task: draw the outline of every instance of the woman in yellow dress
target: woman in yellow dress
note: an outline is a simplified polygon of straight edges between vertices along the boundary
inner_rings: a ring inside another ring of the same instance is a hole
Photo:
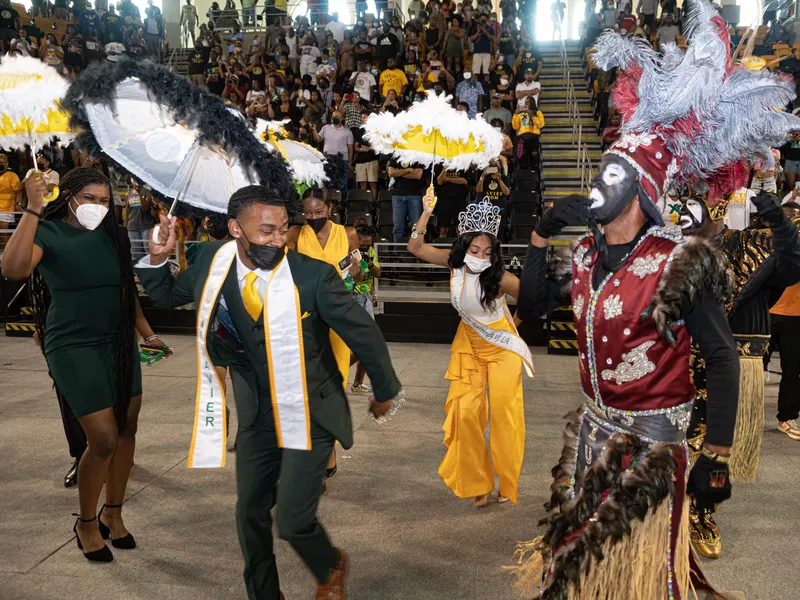
[[[330,220],[333,207],[324,190],[309,187],[303,194],[303,215],[307,225],[290,227],[287,245],[303,254],[330,264],[341,274],[340,262],[359,247],[359,238],[354,228],[337,224]],[[330,339],[335,358],[343,379],[343,384],[346,388],[351,362],[351,352],[342,339],[331,330]],[[331,477],[336,471],[335,449],[328,463],[327,476]],[[358,265],[352,265],[351,273],[357,282],[364,278]]]
[[[458,237],[449,251],[428,245],[422,241],[435,201],[430,190],[423,200],[423,213],[415,227],[408,244],[410,253],[431,264],[449,267],[451,271],[451,301],[462,319],[451,348],[451,357],[446,376],[451,383],[445,408],[446,416],[443,427],[447,451],[438,471],[447,486],[460,498],[472,498],[475,507],[485,507],[495,486],[495,473],[499,480],[497,502],[517,502],[519,477],[523,460],[525,439],[522,380],[522,368],[532,375],[532,363],[529,349],[520,336],[505,301],[506,295],[518,298],[519,279],[505,270],[497,234],[501,220],[500,209],[486,200],[469,206],[459,216]],[[491,458],[483,435],[488,423],[490,428]]]

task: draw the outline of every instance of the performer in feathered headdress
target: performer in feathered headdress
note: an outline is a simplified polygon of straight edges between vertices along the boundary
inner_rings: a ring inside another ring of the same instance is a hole
[[[781,208],[779,198],[768,192],[761,192],[751,200],[767,230],[738,230],[726,228],[723,220],[730,198],[730,194],[716,202],[710,200],[705,192],[693,188],[683,200],[680,225],[685,235],[719,241],[733,275],[733,294],[724,305],[736,344],[740,362],[739,405],[730,463],[731,478],[735,481],[749,482],[755,480],[764,426],[764,383],[761,362],[770,337],[770,307],[783,289],[800,281],[800,243],[797,227]],[[692,359],[692,375],[697,392],[688,434],[692,456],[701,462],[707,454],[704,443],[707,421],[707,378],[704,360],[693,350]],[[699,496],[692,500],[690,519],[692,544],[698,552],[710,558],[718,558],[722,551],[720,534],[713,517],[716,507]]]
[[[447,452],[439,468],[439,474],[450,489],[460,498],[472,498],[476,507],[485,507],[495,486],[495,473],[499,480],[497,502],[517,502],[518,483],[524,455],[525,433],[521,371],[523,367],[532,376],[532,359],[527,345],[517,332],[515,322],[505,301],[505,295],[518,297],[519,279],[505,270],[497,236],[502,212],[487,199],[469,206],[459,216],[458,237],[449,251],[433,247],[424,242],[427,224],[435,204],[434,193],[430,190],[423,200],[423,213],[415,226],[408,244],[411,253],[429,263],[449,268],[451,272],[451,302],[462,319],[451,348],[451,359],[446,376],[451,383],[445,409],[447,415],[443,427]],[[490,417],[491,462],[483,433]]]
[[[520,547],[520,583],[537,587],[536,598],[597,600],[687,598],[689,593],[688,490],[709,505],[729,498],[728,461],[733,438],[738,398],[739,364],[723,304],[731,291],[724,256],[703,239],[685,240],[664,230],[661,216],[665,193],[673,183],[706,182],[713,199],[747,182],[748,159],[756,153],[771,161],[770,145],[778,145],[799,120],[778,110],[795,97],[791,85],[773,74],[732,67],[725,24],[706,0],[689,5],[684,33],[689,45],[685,53],[669,45],[658,55],[643,41],[607,32],[598,40],[593,57],[601,69],[620,68],[613,101],[622,114],[621,138],[605,153],[588,198],[573,196],[557,200],[535,228],[522,277],[519,315],[534,319],[556,305],[573,304],[585,403],[569,418],[566,447],[555,469],[546,534]],[[708,421],[704,453],[687,478],[689,455],[686,437],[694,393],[689,366],[692,341],[705,359],[708,377]],[[567,225],[589,224],[593,232],[576,243],[569,277],[555,283],[547,277],[547,240]]]

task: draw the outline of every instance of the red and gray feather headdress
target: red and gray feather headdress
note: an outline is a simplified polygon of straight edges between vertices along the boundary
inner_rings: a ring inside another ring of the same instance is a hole
[[[770,148],[783,143],[789,131],[800,129],[800,119],[781,110],[795,98],[794,83],[789,79],[765,70],[755,71],[732,63],[729,38],[725,24],[715,8],[705,0],[692,0],[686,14],[683,31],[689,48],[684,52],[673,44],[663,44],[662,53],[657,53],[644,39],[628,38],[609,31],[601,36],[594,47],[593,61],[602,69],[620,68],[613,94],[614,104],[622,115],[621,138],[607,151],[624,159],[638,171],[644,191],[656,205],[673,183],[708,188],[708,204],[712,206],[737,188],[747,185],[751,162],[762,159],[767,167],[772,165],[773,157]]]

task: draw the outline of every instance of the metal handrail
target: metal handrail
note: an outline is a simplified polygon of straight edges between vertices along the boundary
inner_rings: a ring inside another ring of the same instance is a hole
[[[581,177],[581,195],[591,187],[591,182],[594,177],[594,167],[593,167],[587,144],[584,144],[579,150],[579,169]]]

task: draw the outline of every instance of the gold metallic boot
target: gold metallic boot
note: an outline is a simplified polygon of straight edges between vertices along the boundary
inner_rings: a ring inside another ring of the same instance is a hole
[[[693,546],[698,553],[708,558],[715,559],[719,558],[722,550],[720,534],[716,524],[713,519],[713,514],[711,510],[707,509],[700,511],[697,509],[694,498],[692,498],[689,517],[691,541]]]

